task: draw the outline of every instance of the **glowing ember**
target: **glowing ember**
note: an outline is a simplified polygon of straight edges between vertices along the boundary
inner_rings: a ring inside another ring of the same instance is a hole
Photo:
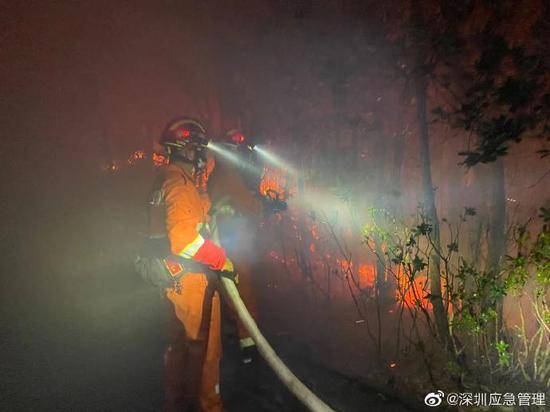
[[[319,239],[318,229],[317,225],[313,225],[311,228],[311,233],[313,238],[317,240]]]
[[[141,160],[146,158],[146,155],[144,151],[142,150],[138,150],[134,152],[133,152],[127,160],[127,161],[129,165],[133,165],[137,162],[135,161]]]
[[[157,153],[153,153],[152,156],[152,161],[155,167],[160,167],[168,164],[168,158],[165,156],[161,154]]]
[[[102,170],[105,170],[103,171],[114,173],[119,171],[120,167],[116,161],[114,160],[109,163],[102,166]]]
[[[281,261],[282,260],[276,251],[272,250],[269,254],[270,258],[277,261]]]

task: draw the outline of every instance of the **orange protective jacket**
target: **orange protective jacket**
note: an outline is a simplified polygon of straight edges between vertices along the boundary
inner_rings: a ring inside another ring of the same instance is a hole
[[[163,205],[155,208],[163,213],[152,213],[152,215],[160,215],[150,221],[152,226],[157,226],[161,216],[165,223],[165,228],[170,244],[171,253],[188,259],[192,259],[208,266],[216,271],[222,268],[226,258],[224,250],[205,238],[200,233],[201,228],[208,220],[208,212],[210,208],[210,202],[207,196],[199,194],[192,176],[186,173],[182,168],[171,164],[163,170],[162,182],[159,192]],[[153,233],[159,232],[158,228],[151,228]]]
[[[192,248],[201,245],[200,240],[201,236],[199,232],[201,225],[207,222],[210,206],[210,202],[207,196],[199,194],[194,184],[193,178],[184,172],[180,167],[173,165],[168,165],[165,172],[164,182],[162,188],[166,210],[166,228],[171,247],[171,252],[176,255],[183,255],[185,250],[188,252],[186,257],[193,257],[193,252]]]

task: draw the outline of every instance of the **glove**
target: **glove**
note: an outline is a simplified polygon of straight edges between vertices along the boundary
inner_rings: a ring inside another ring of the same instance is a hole
[[[193,261],[194,260],[209,267],[210,269],[220,271],[225,267],[227,260],[224,249],[218,246],[208,239],[206,239],[203,244],[198,250],[193,257]],[[231,267],[232,269],[232,263],[230,263]]]
[[[238,274],[235,272],[234,267],[232,261],[228,258],[226,258],[225,262],[222,268],[219,272],[221,276],[225,277],[232,280],[237,284],[238,284]]]
[[[255,342],[249,337],[245,338],[241,338],[239,342],[239,346],[241,351],[241,362],[244,364],[248,364],[252,363],[257,359],[258,355],[258,351]]]
[[[234,272],[234,267],[232,261],[228,258],[226,258],[223,266],[221,269],[221,271]]]

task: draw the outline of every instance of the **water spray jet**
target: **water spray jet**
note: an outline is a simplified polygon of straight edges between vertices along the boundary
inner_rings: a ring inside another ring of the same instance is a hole
[[[226,144],[213,142],[211,139],[206,146],[206,148],[244,169],[245,170],[250,173],[259,173],[259,171],[252,163],[235,152],[233,145]]]
[[[259,155],[274,166],[287,171],[289,173],[295,176],[299,175],[298,174],[297,170],[292,166],[277,155],[272,152],[267,150],[260,146],[254,146],[253,149]]]

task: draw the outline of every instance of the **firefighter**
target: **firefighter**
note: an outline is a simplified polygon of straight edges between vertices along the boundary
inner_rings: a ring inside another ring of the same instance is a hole
[[[256,189],[259,176],[255,176],[250,161],[251,152],[243,133],[233,128],[225,134],[226,149],[235,151],[243,163],[237,164],[221,156],[215,159],[216,166],[208,179],[208,193],[213,204],[219,209],[231,210],[229,213],[222,214],[217,218],[222,244],[226,246],[239,270],[239,282],[238,287],[239,293],[248,310],[255,320],[258,320],[257,304],[254,292],[253,277],[254,258],[251,254],[256,244],[256,236],[262,212],[262,204]],[[241,322],[237,320],[237,328],[242,363],[249,364],[257,356],[255,345]]]
[[[200,122],[186,117],[179,117],[168,123],[161,136],[160,143],[164,146],[169,160],[157,182],[152,201],[151,231],[162,237],[161,225],[167,237],[171,258],[162,260],[173,279],[166,284],[165,293],[173,308],[180,327],[176,333],[181,339],[172,342],[165,352],[166,380],[166,410],[182,410],[221,411],[222,405],[219,389],[219,365],[221,357],[220,318],[220,301],[217,276],[209,275],[194,267],[197,263],[220,273],[233,274],[234,268],[224,249],[213,243],[206,234],[210,202],[206,194],[200,192],[196,187],[197,179],[206,166],[206,129]]]

